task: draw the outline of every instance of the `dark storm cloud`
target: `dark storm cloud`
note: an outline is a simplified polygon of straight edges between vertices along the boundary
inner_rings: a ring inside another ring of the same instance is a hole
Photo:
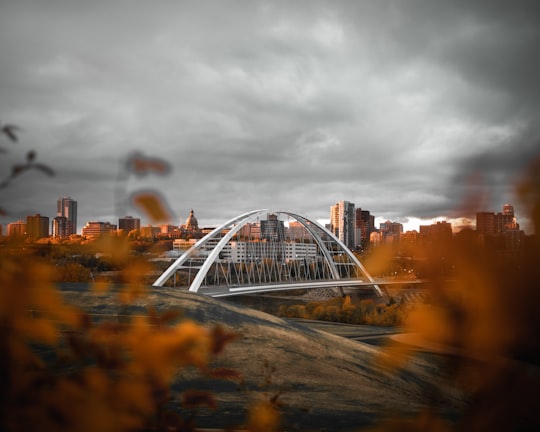
[[[464,178],[469,177],[484,185],[486,192],[490,193],[489,205],[499,208],[509,196],[511,196],[516,185],[520,178],[531,163],[540,156],[540,129],[532,129],[522,133],[519,137],[509,139],[502,145],[488,152],[480,152],[470,155],[460,163],[453,180],[457,183]]]
[[[0,161],[3,170],[30,147],[59,173],[54,179],[38,181],[43,193],[32,190],[24,200],[12,203],[16,213],[50,208],[59,195],[71,195],[80,202],[82,219],[114,218],[118,168],[133,150],[168,160],[174,171],[166,178],[125,180],[127,192],[145,186],[161,190],[178,217],[185,217],[193,207],[200,221],[218,222],[253,208],[275,208],[298,211],[314,218],[328,218],[330,205],[345,198],[382,218],[401,219],[453,215],[470,193],[470,178],[480,174],[493,199],[486,206],[513,200],[512,181],[538,150],[540,56],[535,54],[540,43],[538,2],[396,0],[323,2],[231,1],[146,3],[137,1],[93,2],[12,0],[0,5],[0,120],[24,126],[20,154],[13,150]]]

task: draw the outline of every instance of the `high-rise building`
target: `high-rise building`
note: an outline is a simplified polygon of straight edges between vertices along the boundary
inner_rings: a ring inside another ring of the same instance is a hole
[[[514,217],[514,208],[512,205],[508,204],[504,204],[503,207],[503,213],[504,215],[508,215],[512,217]]]
[[[519,225],[514,215],[514,211],[513,206],[509,204],[504,204],[502,213],[486,212],[480,212],[476,213],[476,230],[477,234],[487,236],[493,236],[513,230],[519,230]]]
[[[368,247],[370,242],[370,237],[371,233],[375,228],[375,216],[370,215],[370,211],[363,210],[360,208],[355,209],[355,225],[356,245],[360,245],[364,248]]]
[[[76,201],[69,197],[60,197],[57,202],[57,216],[64,217],[66,218],[66,236],[77,233],[77,201]]]
[[[476,212],[476,233],[483,235],[495,235],[495,214],[492,212]]]
[[[49,218],[36,213],[35,215],[31,216],[27,216],[27,237],[35,240],[49,236]]]
[[[267,220],[261,220],[260,225],[261,235],[261,239],[264,239],[268,241],[284,241],[285,235],[284,222],[279,220],[277,215],[273,214],[267,214]]]
[[[119,218],[118,228],[124,232],[125,234],[129,234],[129,232],[135,230],[139,230],[140,228],[140,220],[139,218],[135,218],[131,216],[126,216],[122,218]]]
[[[380,230],[382,237],[383,241],[387,243],[391,242],[395,244],[399,242],[401,235],[403,232],[403,225],[400,223],[387,220],[380,224]]]
[[[333,234],[349,248],[351,249],[355,248],[355,204],[347,201],[340,201],[333,206],[331,206],[330,213],[330,220]]]
[[[63,216],[57,216],[52,220],[51,225],[52,236],[55,238],[64,238],[68,236],[67,231],[67,218]]]
[[[476,215],[476,232],[481,243],[486,247],[505,253],[513,253],[519,251],[524,247],[525,240],[524,232],[520,230],[520,227],[514,214],[514,210],[513,206],[509,204],[504,204],[502,213],[486,212],[478,212]]]

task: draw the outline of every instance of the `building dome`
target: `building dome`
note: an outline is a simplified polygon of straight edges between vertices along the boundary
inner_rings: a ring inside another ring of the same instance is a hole
[[[195,216],[194,215],[193,209],[191,209],[190,214],[187,219],[186,222],[185,226],[187,230],[193,230],[191,231],[198,230],[198,222]]]

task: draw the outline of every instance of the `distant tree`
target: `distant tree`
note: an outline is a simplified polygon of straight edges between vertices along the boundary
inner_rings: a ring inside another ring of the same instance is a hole
[[[91,272],[87,267],[85,267],[78,263],[74,262],[70,262],[62,265],[56,266],[56,271],[57,275],[55,279],[60,282],[88,283],[92,281]]]

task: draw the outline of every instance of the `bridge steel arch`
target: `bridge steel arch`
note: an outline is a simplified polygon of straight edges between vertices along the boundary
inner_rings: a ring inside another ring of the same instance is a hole
[[[345,244],[329,230],[316,221],[312,221],[299,215],[288,212],[281,212],[293,217],[305,227],[313,236],[322,249],[324,247],[320,243],[320,236],[317,236],[309,226],[311,224],[316,226],[332,239],[335,243],[339,245],[340,247],[360,270],[365,277],[372,283],[375,290],[379,296],[383,296],[384,294],[380,287],[376,283],[372,276],[368,272],[366,268],[362,264]],[[339,280],[339,276],[335,278]],[[326,252],[329,251],[325,248]]]
[[[265,210],[255,210],[243,214],[229,220],[216,228],[197,242],[183,254],[154,282],[153,286],[161,286],[190,258],[210,241],[229,227],[234,224],[237,224],[236,232],[243,226],[256,218],[256,217],[265,212]],[[205,274],[213,262],[206,260],[205,263],[201,269]],[[226,242],[222,242],[219,248],[212,258],[215,258],[226,244]],[[191,284],[191,285],[189,290],[195,292],[199,291],[200,283],[199,286]]]
[[[260,209],[245,213],[233,218],[219,226],[197,242],[182,254],[176,261],[171,264],[152,285],[158,287],[163,285],[180,270],[196,270],[196,274],[189,286],[189,292],[202,292],[203,283],[211,268],[222,261],[220,255],[232,239],[239,233],[242,228],[256,220],[265,218],[268,214],[282,215],[292,218],[301,224],[309,234],[317,247],[324,265],[328,270],[326,280],[313,280],[312,287],[315,288],[323,285],[331,287],[333,281],[337,282],[335,286],[343,293],[342,288],[350,282],[350,286],[370,285],[378,296],[384,296],[383,292],[365,268],[356,257],[333,233],[317,222],[300,215],[286,211],[271,211],[267,209]],[[269,283],[251,288],[250,292],[259,292],[283,289],[290,289],[311,287],[309,282],[297,280],[292,282],[273,284]],[[224,296],[247,291],[235,285],[230,287],[226,293],[217,294],[213,296]]]

